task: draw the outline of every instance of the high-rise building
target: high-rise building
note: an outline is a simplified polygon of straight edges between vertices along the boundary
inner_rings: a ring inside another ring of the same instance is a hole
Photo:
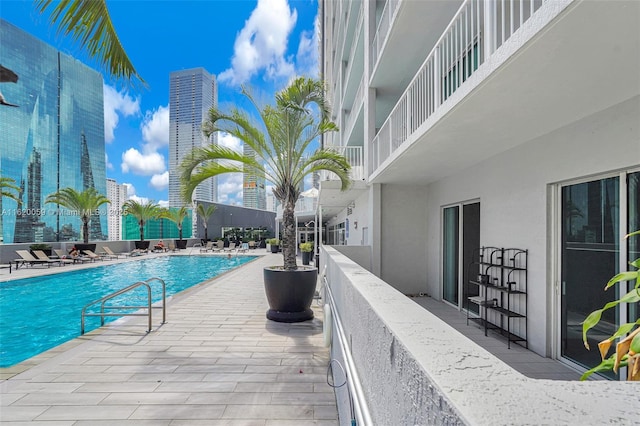
[[[75,240],[81,238],[81,222],[79,217],[54,204],[44,204],[47,196],[67,187],[80,191],[93,187],[101,194],[106,194],[103,97],[103,80],[99,73],[4,20],[0,20],[0,63],[5,74],[14,73],[17,77],[1,83],[2,94],[6,101],[19,107],[0,106],[0,172],[2,176],[12,178],[20,188],[18,203],[8,198],[3,199],[2,228],[4,243]],[[106,204],[91,220],[89,239],[94,240],[105,239],[107,226]]]
[[[269,211],[275,212],[276,211],[277,201],[273,193],[270,192],[266,194],[266,210]]]
[[[621,237],[640,228],[640,71],[640,2],[493,0],[413,1],[361,1],[321,1],[322,67],[332,118],[340,130],[325,136],[324,145],[342,153],[350,160],[353,183],[345,193],[333,175],[322,175],[319,204],[327,243],[369,246],[370,270],[403,294],[425,293],[455,311],[467,311],[472,319],[482,319],[488,327],[505,327],[512,342],[523,338],[529,350],[565,362],[584,372],[601,361],[598,351],[585,351],[579,325],[589,313],[618,297],[601,289],[611,277],[629,268],[626,260],[638,258],[638,240],[626,241]],[[508,261],[497,268],[527,269],[526,285],[516,278],[506,284],[484,283],[478,274],[491,274],[496,263]],[[622,324],[638,320],[638,310],[620,306],[610,309],[601,334],[609,336]],[[528,253],[527,265],[516,267],[513,255],[487,254],[486,247],[516,247]],[[331,254],[327,264],[340,264],[339,254]],[[587,338],[593,348],[598,342],[597,336]],[[345,295],[354,290],[343,280]],[[493,307],[483,302],[494,299]]]
[[[169,207],[180,207],[186,205],[181,195],[179,166],[185,156],[195,148],[217,143],[217,137],[214,133],[209,139],[202,134],[201,125],[208,115],[208,111],[213,107],[217,107],[217,87],[215,77],[202,68],[194,68],[170,73],[170,127],[169,150]],[[198,186],[194,192],[193,199],[214,203],[217,199],[217,178],[210,178]]]
[[[122,208],[128,197],[127,185],[118,184],[114,179],[107,178],[107,197],[110,201],[108,212],[108,228],[109,232],[108,239],[112,241],[122,240],[123,231],[122,220]]]
[[[243,206],[245,207],[266,210],[266,194],[265,181],[264,177],[259,177],[253,173],[247,172],[243,172]],[[245,156],[251,156],[255,158],[255,151],[245,143],[243,147],[243,152]]]

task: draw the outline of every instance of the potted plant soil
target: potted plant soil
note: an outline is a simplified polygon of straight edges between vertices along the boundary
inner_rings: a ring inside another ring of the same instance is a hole
[[[296,262],[296,231],[295,204],[299,197],[305,177],[322,169],[335,173],[341,181],[343,190],[348,188],[350,165],[346,158],[335,150],[320,147],[314,151],[311,144],[316,144],[322,134],[337,130],[337,125],[329,120],[330,112],[324,97],[324,86],[321,81],[300,77],[276,94],[275,104],[262,106],[244,87],[241,91],[258,110],[256,115],[235,107],[227,112],[212,107],[202,127],[204,134],[208,137],[217,132],[225,132],[236,136],[253,151],[252,155],[246,155],[220,145],[211,145],[194,149],[182,163],[182,193],[184,200],[190,200],[197,185],[209,178],[227,173],[242,172],[253,174],[272,184],[274,197],[283,205],[282,249],[284,265],[265,267],[263,271],[265,289],[270,308],[266,315],[268,319],[281,322],[298,322],[313,319],[313,312],[310,308],[316,288],[317,269],[309,266],[298,266]]]

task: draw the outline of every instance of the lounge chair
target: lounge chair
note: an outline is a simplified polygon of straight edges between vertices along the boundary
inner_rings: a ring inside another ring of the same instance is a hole
[[[224,247],[224,241],[222,240],[218,240],[212,247],[212,252],[219,252],[223,251]]]
[[[129,253],[115,253],[108,247],[103,245],[102,249],[105,256],[106,257],[118,259],[121,256],[127,257],[131,254]]]
[[[169,243],[167,250],[168,251],[175,252],[180,250],[176,247],[175,243]]]
[[[235,248],[236,244],[235,242],[231,242],[230,244],[229,242],[229,247],[224,248],[223,251],[226,252],[232,252]]]
[[[41,260],[34,257],[29,251],[25,250],[16,250],[16,252],[20,257],[20,259],[15,259],[14,261],[16,266],[15,269],[18,269],[20,265],[24,265],[29,264],[30,266],[39,265],[45,265],[48,267],[55,261],[51,260]]]
[[[52,259],[48,257],[46,253],[43,252],[45,251],[39,250],[33,250],[33,252],[38,259],[41,260],[56,262],[61,266],[65,264],[69,264],[73,263],[73,260],[60,257],[60,258],[56,259]]]
[[[91,259],[94,261],[96,260],[100,260],[103,261],[105,257],[106,256],[102,256],[98,255],[91,250],[83,250],[86,255]]]
[[[204,252],[213,251],[213,246],[214,242],[212,241],[208,241],[210,242],[207,242],[206,246],[202,247],[200,247],[200,251],[201,253]]]
[[[60,249],[53,249],[53,250],[60,259],[71,259],[74,264],[77,263],[91,262],[92,261],[89,257],[83,256],[72,256],[68,254],[66,254],[64,250]]]

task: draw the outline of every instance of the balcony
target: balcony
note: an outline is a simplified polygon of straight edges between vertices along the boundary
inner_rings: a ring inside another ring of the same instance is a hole
[[[639,6],[637,2],[619,2],[608,8],[601,2],[501,0],[494,1],[468,0],[462,6],[402,95],[372,141],[369,156],[372,172],[369,182],[430,182],[463,169],[568,124],[629,99],[640,92],[637,74],[640,43],[635,30],[638,26]],[[598,60],[593,59],[593,51],[598,51]]]
[[[326,147],[327,149],[331,149],[345,156],[351,166],[350,177],[352,181],[360,181],[364,179],[364,167],[362,150],[362,146],[336,146],[334,147]],[[332,181],[339,180],[337,176],[333,173],[325,171],[321,171],[321,181]]]

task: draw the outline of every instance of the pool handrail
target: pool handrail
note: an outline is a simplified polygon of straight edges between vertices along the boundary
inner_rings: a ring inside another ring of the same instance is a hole
[[[139,281],[129,286],[105,296],[84,306],[81,312],[81,335],[85,334],[85,317],[90,316],[101,316],[101,326],[104,326],[104,316],[148,316],[148,328],[147,332],[150,332],[152,328],[152,308],[162,308],[163,312],[163,317],[162,324],[166,323],[166,286],[165,281],[157,277],[153,277],[143,281]],[[147,306],[105,306],[106,302],[111,299],[141,286],[147,287]],[[151,287],[149,282],[158,281],[162,284],[162,306],[152,306]],[[113,313],[107,313],[104,309],[143,309],[147,308],[147,313],[127,313],[123,312]],[[100,313],[87,313],[86,310],[97,303],[101,304]]]

